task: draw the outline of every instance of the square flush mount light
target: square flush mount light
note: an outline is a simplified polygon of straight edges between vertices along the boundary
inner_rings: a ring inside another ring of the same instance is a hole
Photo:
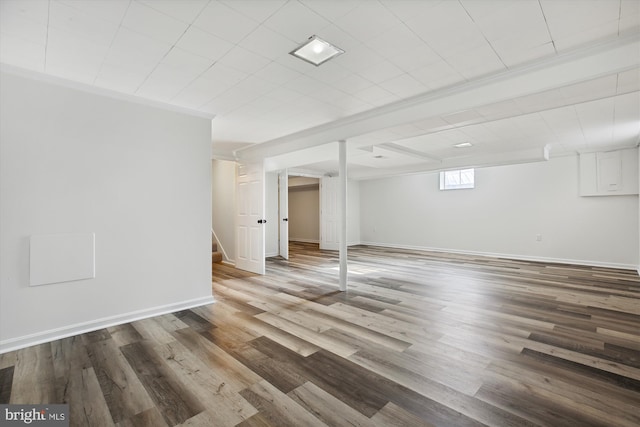
[[[318,66],[327,61],[339,55],[344,53],[344,50],[338,48],[314,35],[309,38],[307,42],[304,43],[290,53],[290,54],[299,58],[316,66]]]

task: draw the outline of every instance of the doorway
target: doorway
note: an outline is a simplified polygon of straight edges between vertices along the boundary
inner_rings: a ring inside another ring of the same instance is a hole
[[[281,256],[285,259],[288,259],[289,242],[311,243],[318,244],[320,240],[320,178],[311,176],[289,175],[285,170],[277,172],[266,172],[265,177],[265,215],[267,220],[265,226],[265,257]]]

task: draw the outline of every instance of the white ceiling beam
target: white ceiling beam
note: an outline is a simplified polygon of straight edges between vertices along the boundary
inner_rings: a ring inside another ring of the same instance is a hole
[[[635,68],[640,61],[640,34],[631,34],[614,40],[570,52],[542,61],[457,86],[417,96],[279,138],[235,151],[236,158],[246,161],[254,161],[291,152],[361,135],[382,129],[415,121],[473,109],[481,106],[562,87]]]
[[[391,143],[384,143],[377,146],[396,153],[407,155],[424,159],[430,161],[436,162],[440,162],[442,159],[436,157],[425,153],[420,151],[409,148],[390,142]]]
[[[545,161],[549,159],[548,151],[545,146],[540,148],[528,149],[506,152],[495,152],[477,155],[456,157],[444,159],[440,162],[436,163],[423,163],[411,166],[405,166],[387,169],[382,172],[377,170],[365,170],[351,173],[350,178],[359,180],[383,178],[383,177],[407,174],[422,173],[450,169],[487,167],[513,164],[537,162]]]

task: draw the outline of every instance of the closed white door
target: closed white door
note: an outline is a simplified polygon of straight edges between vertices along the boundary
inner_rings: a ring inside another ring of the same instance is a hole
[[[265,237],[264,181],[264,172],[262,164],[238,164],[237,168],[236,187],[237,206],[236,215],[236,268],[260,274],[265,274],[265,247],[264,243]]]
[[[331,250],[338,250],[339,248],[339,192],[339,177],[322,177],[320,183],[320,204],[321,208],[320,217],[320,249]]]
[[[279,218],[280,222],[279,237],[279,254],[285,259],[289,259],[289,238],[288,215],[288,174],[286,169],[279,173]]]

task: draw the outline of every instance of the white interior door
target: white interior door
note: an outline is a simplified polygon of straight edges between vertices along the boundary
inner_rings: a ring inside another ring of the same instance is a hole
[[[279,173],[279,221],[279,254],[285,259],[289,259],[289,238],[288,215],[288,173],[286,169]]]
[[[264,170],[262,164],[237,164],[236,191],[237,202],[236,219],[236,268],[260,274],[265,274],[265,240],[264,185]]]
[[[321,209],[320,214],[320,249],[331,250],[339,250],[339,244],[339,177],[322,177],[320,181],[320,205]]]

